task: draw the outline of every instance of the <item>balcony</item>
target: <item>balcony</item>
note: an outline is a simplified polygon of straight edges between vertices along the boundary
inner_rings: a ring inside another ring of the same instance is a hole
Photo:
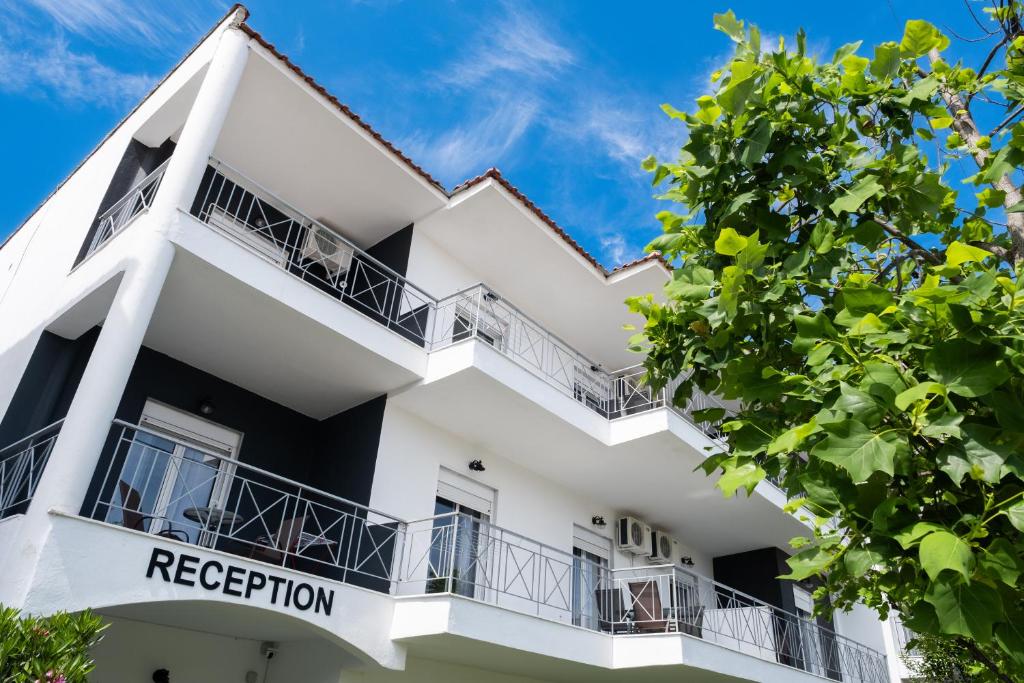
[[[0,450],[0,519],[24,513],[35,492],[40,477],[47,463],[54,444],[59,433],[62,421],[58,421],[5,447]]]
[[[237,171],[216,160],[212,160],[190,213],[196,218],[299,279],[360,312],[431,353],[472,338],[485,343],[607,420],[667,407],[692,422],[713,439],[720,436],[715,424],[729,408],[716,398],[698,392],[685,410],[676,408],[671,400],[678,381],[656,393],[643,383],[643,370],[637,366],[609,372],[551,333],[483,283],[438,300],[365,252],[331,227],[304,215]],[[694,418],[709,409],[718,409],[716,419]]]
[[[887,680],[885,656],[816,624],[675,565],[612,568],[532,540],[514,532],[458,512],[409,522],[222,455],[214,448],[120,421],[114,423],[109,443],[115,454],[98,480],[98,493],[83,514],[104,524],[169,539],[393,596],[463,599],[616,638],[652,635],[685,637],[834,680],[880,683]],[[59,428],[58,423],[4,450],[4,503],[7,508],[27,503]]]

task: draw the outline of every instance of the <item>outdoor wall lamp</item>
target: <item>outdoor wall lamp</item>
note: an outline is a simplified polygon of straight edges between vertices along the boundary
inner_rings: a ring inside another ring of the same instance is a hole
[[[602,528],[606,527],[607,523],[604,517],[600,515],[594,515],[592,518],[592,524],[597,527]]]
[[[476,472],[482,472],[486,469],[484,465],[480,459],[476,459],[469,462],[468,466],[469,470]]]
[[[212,415],[215,410],[215,406],[210,398],[207,397],[201,400],[198,407],[200,414],[207,416]]]
[[[687,556],[685,556],[680,559],[681,564],[685,566],[694,566],[694,562],[691,557]]]
[[[169,670],[161,668],[156,670],[152,674],[152,681],[155,683],[170,683],[170,679]]]

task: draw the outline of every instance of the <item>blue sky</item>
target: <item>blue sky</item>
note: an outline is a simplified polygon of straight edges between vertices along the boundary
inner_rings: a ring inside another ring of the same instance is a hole
[[[712,29],[712,14],[731,7],[740,17],[758,24],[769,41],[805,26],[812,49],[828,55],[841,44],[863,38],[866,46],[900,37],[906,18],[925,18],[971,38],[979,34],[959,0],[869,0],[847,3],[796,0],[657,3],[574,1],[556,3],[387,0],[337,0],[330,2],[250,2],[252,25],[448,188],[495,165],[609,268],[637,256],[659,229],[652,217],[660,207],[638,162],[649,153],[670,158],[683,140],[684,128],[667,120],[658,107],[663,101],[685,109],[706,89],[709,74],[731,53],[728,39]],[[16,227],[43,198],[230,5],[209,0],[0,0],[0,148],[3,152],[0,240]],[[971,57],[980,48],[956,41],[952,50]]]

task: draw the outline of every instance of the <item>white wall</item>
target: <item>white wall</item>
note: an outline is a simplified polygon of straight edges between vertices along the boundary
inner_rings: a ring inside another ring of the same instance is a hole
[[[149,683],[154,670],[166,668],[173,683],[245,683],[247,671],[256,673],[256,683],[435,683],[526,683],[533,680],[462,666],[419,659],[408,659],[405,672],[370,668],[361,670],[349,668],[352,664],[341,651],[324,641],[306,640],[279,643],[279,652],[268,664],[259,653],[259,641],[169,627],[138,621],[107,617],[108,628],[103,639],[92,651],[97,665],[89,680],[93,683]]]
[[[389,401],[385,412],[371,496],[371,507],[411,520],[422,519],[433,515],[439,469],[445,467],[497,491],[493,523],[529,538],[565,551],[572,552],[574,524],[611,539],[618,512],[600,501],[588,500],[570,489],[546,479],[508,459],[498,456],[427,423]],[[711,557],[685,545],[680,550],[681,555],[690,555],[695,561],[694,571],[711,576]],[[612,567],[651,565],[649,559],[615,552]],[[467,465],[473,459],[483,459],[486,472],[470,472]],[[590,519],[595,515],[603,515],[609,526],[602,529],[593,526]]]
[[[264,662],[259,654],[259,643],[255,641],[113,618],[105,618],[110,625],[102,641],[92,651],[98,666],[88,679],[93,683],[147,683],[152,680],[152,672],[161,668],[168,669],[174,683],[244,683],[246,671],[257,671],[262,683]]]
[[[443,298],[486,280],[480,274],[459,261],[419,230],[414,229],[411,242],[406,277],[434,297]]]

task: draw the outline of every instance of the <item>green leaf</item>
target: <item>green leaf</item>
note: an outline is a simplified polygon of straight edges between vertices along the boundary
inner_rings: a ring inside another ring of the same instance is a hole
[[[736,117],[743,112],[746,103],[755,85],[755,80],[751,77],[744,78],[731,81],[723,90],[719,92],[716,98],[718,103],[724,111]]]
[[[925,357],[925,368],[929,376],[936,381],[945,385],[949,392],[968,397],[977,397],[987,394],[1007,380],[1009,376],[1009,372],[1001,361],[1001,349],[992,343],[975,344],[963,339],[955,339],[938,343]]]
[[[701,122],[707,125],[713,124],[722,113],[722,109],[717,104],[713,97],[705,95],[697,98],[698,110],[694,116]]]
[[[745,236],[740,235],[732,228],[723,228],[715,243],[715,249],[717,253],[729,256],[735,256],[747,246],[748,240]]]
[[[883,189],[876,177],[872,176],[863,177],[851,187],[845,189],[846,194],[833,201],[830,205],[831,211],[838,217],[843,211],[854,213],[869,199],[879,193]]]
[[[847,551],[844,556],[844,563],[849,573],[855,577],[862,577],[875,565],[881,563],[884,558],[880,553],[866,549],[860,548],[854,548]]]
[[[980,262],[986,258],[993,256],[989,251],[955,241],[947,247],[946,254],[946,261],[947,265],[958,266],[963,263],[975,261]]]
[[[862,336],[870,334],[877,334],[887,331],[888,327],[875,313],[867,313],[855,322],[848,331],[848,335],[853,336]]]
[[[893,537],[904,549],[908,549],[920,542],[923,538],[932,533],[945,530],[943,526],[930,522],[917,522],[914,524],[893,535]]]
[[[855,483],[865,482],[874,472],[884,472],[890,476],[894,475],[894,461],[900,447],[900,438],[893,430],[877,434],[871,431],[860,422],[853,420],[845,420],[841,422],[823,425],[828,436],[811,450],[812,455],[843,468],[850,474]]]
[[[899,66],[900,56],[900,52],[899,45],[894,42],[886,42],[875,46],[874,51],[874,58],[871,63],[870,70],[871,74],[877,79],[881,81],[890,81],[896,74]]]
[[[753,462],[748,462],[734,466],[723,463],[726,467],[725,471],[719,479],[716,485],[723,493],[726,498],[732,498],[738,488],[744,487],[748,494],[752,493],[757,484],[765,477],[765,471]]]
[[[1021,435],[981,424],[971,423],[962,426],[963,438],[963,451],[971,467],[972,478],[990,483],[997,483],[1003,477],[1003,465],[1021,449],[1022,441]]]
[[[789,453],[797,451],[802,442],[810,435],[821,430],[817,426],[813,418],[808,422],[794,427],[790,429],[773,439],[767,450],[767,455],[773,455],[781,453]]]
[[[787,563],[792,571],[788,574],[777,577],[777,578],[799,581],[821,573],[832,562],[833,554],[820,546],[813,546],[787,558]]]
[[[744,41],[744,22],[737,19],[733,11],[730,8],[727,12],[713,15],[714,28],[721,31],[731,38],[733,41],[738,43]]]
[[[999,620],[1003,609],[999,594],[992,588],[982,583],[974,582],[967,584],[952,576],[945,576],[932,583],[925,595],[925,600],[935,608],[941,632],[945,634],[960,635],[985,643],[990,642],[993,623]]]
[[[841,396],[833,404],[834,409],[846,412],[855,420],[859,421],[868,426],[876,425],[881,419],[885,409],[877,400],[869,394],[853,387],[843,381],[840,385]]]
[[[1020,501],[1007,508],[1005,512],[1011,524],[1019,531],[1024,532],[1024,501]]]
[[[708,297],[714,285],[714,274],[712,270],[694,263],[688,263],[674,271],[671,279],[665,286],[665,292],[667,297],[674,299],[701,301]]]
[[[935,26],[925,20],[910,20],[906,22],[904,35],[900,44],[901,56],[905,58],[916,59],[926,54],[933,48],[943,49],[949,42]]]
[[[847,43],[836,50],[833,57],[832,62],[834,64],[840,64],[849,56],[854,54],[860,47],[863,41],[857,41],[855,42]]]
[[[998,579],[1009,586],[1016,587],[1017,579],[1022,572],[1022,564],[1017,552],[1012,543],[1005,538],[997,538],[980,554],[978,564],[983,569],[991,576]]]
[[[842,289],[843,303],[844,307],[854,313],[860,314],[869,313],[880,313],[893,304],[894,300],[892,293],[878,285],[856,286],[849,284]]]
[[[935,382],[923,382],[902,392],[896,396],[895,403],[896,407],[900,410],[906,410],[911,404],[924,399],[931,395],[935,395],[946,396],[946,387],[942,384]]]
[[[764,157],[771,139],[772,130],[770,121],[763,117],[758,119],[752,131],[747,139],[740,158],[741,163],[748,168],[761,161]]]
[[[965,579],[969,579],[974,563],[974,559],[970,546],[957,536],[945,530],[940,530],[929,534],[922,539],[918,550],[921,563],[924,570],[934,582],[943,570],[952,570],[962,575]]]

